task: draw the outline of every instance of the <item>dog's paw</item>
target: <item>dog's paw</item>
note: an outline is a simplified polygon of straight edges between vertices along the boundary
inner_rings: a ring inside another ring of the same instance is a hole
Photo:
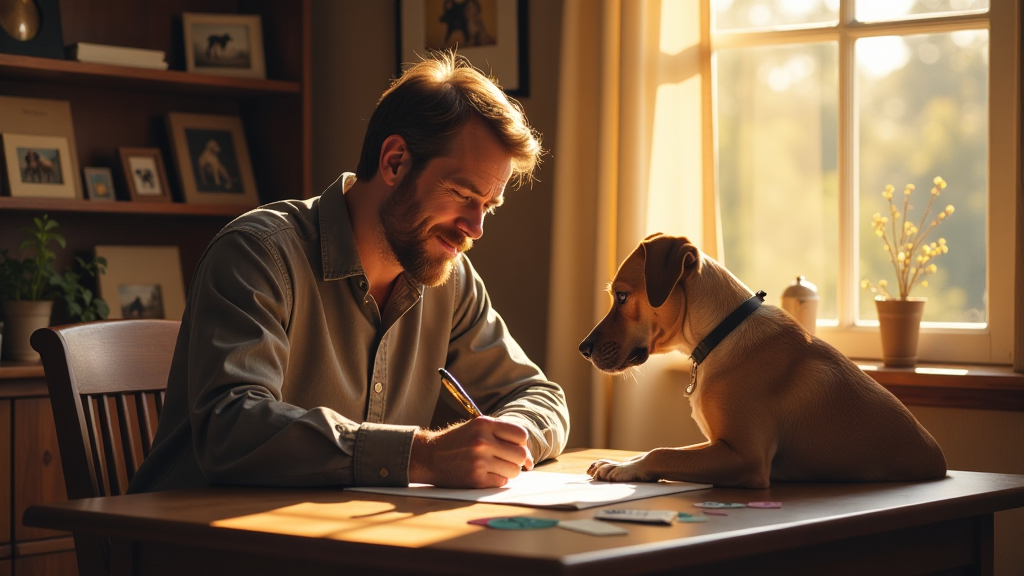
[[[611,482],[643,482],[650,481],[642,471],[642,458],[636,458],[624,462],[620,462],[609,460],[599,460],[592,463],[588,469],[587,473],[595,480]]]

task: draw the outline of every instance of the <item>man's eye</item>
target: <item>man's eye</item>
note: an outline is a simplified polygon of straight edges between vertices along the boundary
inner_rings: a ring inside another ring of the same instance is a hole
[[[627,300],[628,296],[628,293],[624,292],[615,292],[615,297],[618,303],[621,304],[625,304]]]

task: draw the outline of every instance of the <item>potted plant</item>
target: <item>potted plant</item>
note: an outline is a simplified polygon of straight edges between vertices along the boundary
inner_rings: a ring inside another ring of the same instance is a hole
[[[66,316],[69,321],[88,321],[106,318],[109,313],[109,306],[94,294],[83,281],[105,272],[106,262],[102,257],[92,261],[76,258],[77,270],[57,271],[53,266],[56,256],[53,244],[65,247],[65,238],[56,231],[59,223],[45,216],[33,219],[34,227],[21,228],[28,236],[18,246],[19,256],[11,255],[8,249],[0,250],[0,312],[4,321],[3,356],[16,361],[38,361],[38,354],[30,347],[29,338],[36,329],[49,325],[55,300],[62,300],[66,306]]]
[[[868,280],[862,280],[861,287],[877,294],[875,300],[881,334],[884,366],[908,367],[916,365],[918,334],[926,298],[910,297],[911,289],[918,284],[925,288],[928,284],[924,277],[937,271],[937,267],[931,260],[948,252],[949,248],[944,237],[927,244],[926,239],[935,227],[954,212],[954,205],[948,205],[928,224],[928,216],[936,199],[948,184],[938,175],[934,179],[928,204],[918,226],[909,220],[910,197],[915,188],[913,184],[907,184],[903,193],[902,212],[893,201],[894,186],[888,184],[882,194],[888,202],[892,219],[890,224],[889,218],[877,213],[873,216],[874,233],[884,241],[883,250],[887,252],[894,269],[898,286],[897,297],[889,294],[886,280],[879,280],[877,287]]]

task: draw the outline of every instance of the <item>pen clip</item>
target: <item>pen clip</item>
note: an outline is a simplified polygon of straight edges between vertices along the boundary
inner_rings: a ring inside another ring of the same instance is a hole
[[[454,377],[448,371],[443,368],[439,368],[438,371],[442,382],[452,395],[467,412],[473,417],[482,416],[482,413],[473,401]]]

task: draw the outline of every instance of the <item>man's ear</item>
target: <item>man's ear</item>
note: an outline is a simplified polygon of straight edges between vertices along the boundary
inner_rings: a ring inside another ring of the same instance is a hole
[[[645,254],[644,273],[648,300],[651,306],[657,308],[665,302],[675,285],[695,270],[699,270],[700,264],[699,250],[687,238],[661,235],[653,235],[641,243]]]
[[[383,182],[390,186],[395,186],[411,167],[411,157],[406,142],[402,136],[393,133],[385,139],[381,147],[378,170],[383,179]]]

